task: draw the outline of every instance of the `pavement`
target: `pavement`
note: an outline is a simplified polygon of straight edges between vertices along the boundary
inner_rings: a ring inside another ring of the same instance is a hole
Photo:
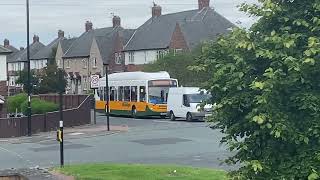
[[[97,115],[97,125],[79,127],[65,130],[65,164],[98,163],[132,163],[182,165],[186,166],[211,168],[229,170],[237,168],[228,166],[222,163],[224,159],[233,155],[219,142],[223,136],[219,131],[210,129],[207,123],[201,122],[186,122],[182,120],[174,121],[173,122],[167,119],[154,118],[138,119],[119,117],[111,117],[110,122],[112,132],[106,132],[106,117],[102,114]],[[44,133],[28,138],[17,138],[1,140],[0,147],[0,169],[29,169],[33,167],[39,167],[45,169],[59,166],[59,145],[55,138],[55,132]]]

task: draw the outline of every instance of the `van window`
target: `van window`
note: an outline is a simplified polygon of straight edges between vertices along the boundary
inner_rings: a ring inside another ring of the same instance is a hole
[[[187,107],[190,107],[190,104],[188,100],[188,96],[187,95],[183,95],[183,105]]]
[[[186,96],[188,104],[189,103],[202,103],[202,102],[207,100],[211,98],[211,96],[207,94],[187,94]]]

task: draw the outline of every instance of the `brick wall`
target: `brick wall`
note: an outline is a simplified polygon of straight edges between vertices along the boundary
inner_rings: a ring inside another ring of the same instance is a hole
[[[134,65],[130,64],[132,65],[127,65],[125,69],[126,69],[126,72],[132,72],[139,71],[143,71],[143,65]]]
[[[7,82],[5,81],[0,81],[0,95],[1,95],[5,97],[8,95]]]
[[[182,32],[179,24],[177,22],[175,29],[173,33],[169,47],[171,49],[181,49],[188,52],[189,48],[186,41],[184,36]]]
[[[122,61],[122,64],[116,64],[115,61],[115,53],[121,53],[121,57],[124,59],[125,54],[121,51],[123,51],[124,44],[123,43],[123,37],[120,36],[119,32],[118,32],[115,38],[114,43],[113,51],[110,56],[109,59],[109,73],[119,72],[123,72],[125,68],[124,61]]]

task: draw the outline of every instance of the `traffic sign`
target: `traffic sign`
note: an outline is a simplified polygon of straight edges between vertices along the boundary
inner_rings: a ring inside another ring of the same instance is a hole
[[[99,87],[99,79],[100,79],[99,75],[91,75],[91,89],[98,89]]]

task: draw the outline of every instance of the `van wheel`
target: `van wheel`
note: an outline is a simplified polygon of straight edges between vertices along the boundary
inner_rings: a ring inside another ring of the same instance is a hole
[[[192,114],[191,113],[187,113],[186,118],[187,123],[188,122],[192,122],[193,120]]]
[[[175,121],[176,119],[176,118],[173,112],[171,110],[170,115],[170,119],[171,121]]]
[[[136,119],[137,117],[137,111],[135,105],[134,107],[133,105],[131,114],[132,118]]]

